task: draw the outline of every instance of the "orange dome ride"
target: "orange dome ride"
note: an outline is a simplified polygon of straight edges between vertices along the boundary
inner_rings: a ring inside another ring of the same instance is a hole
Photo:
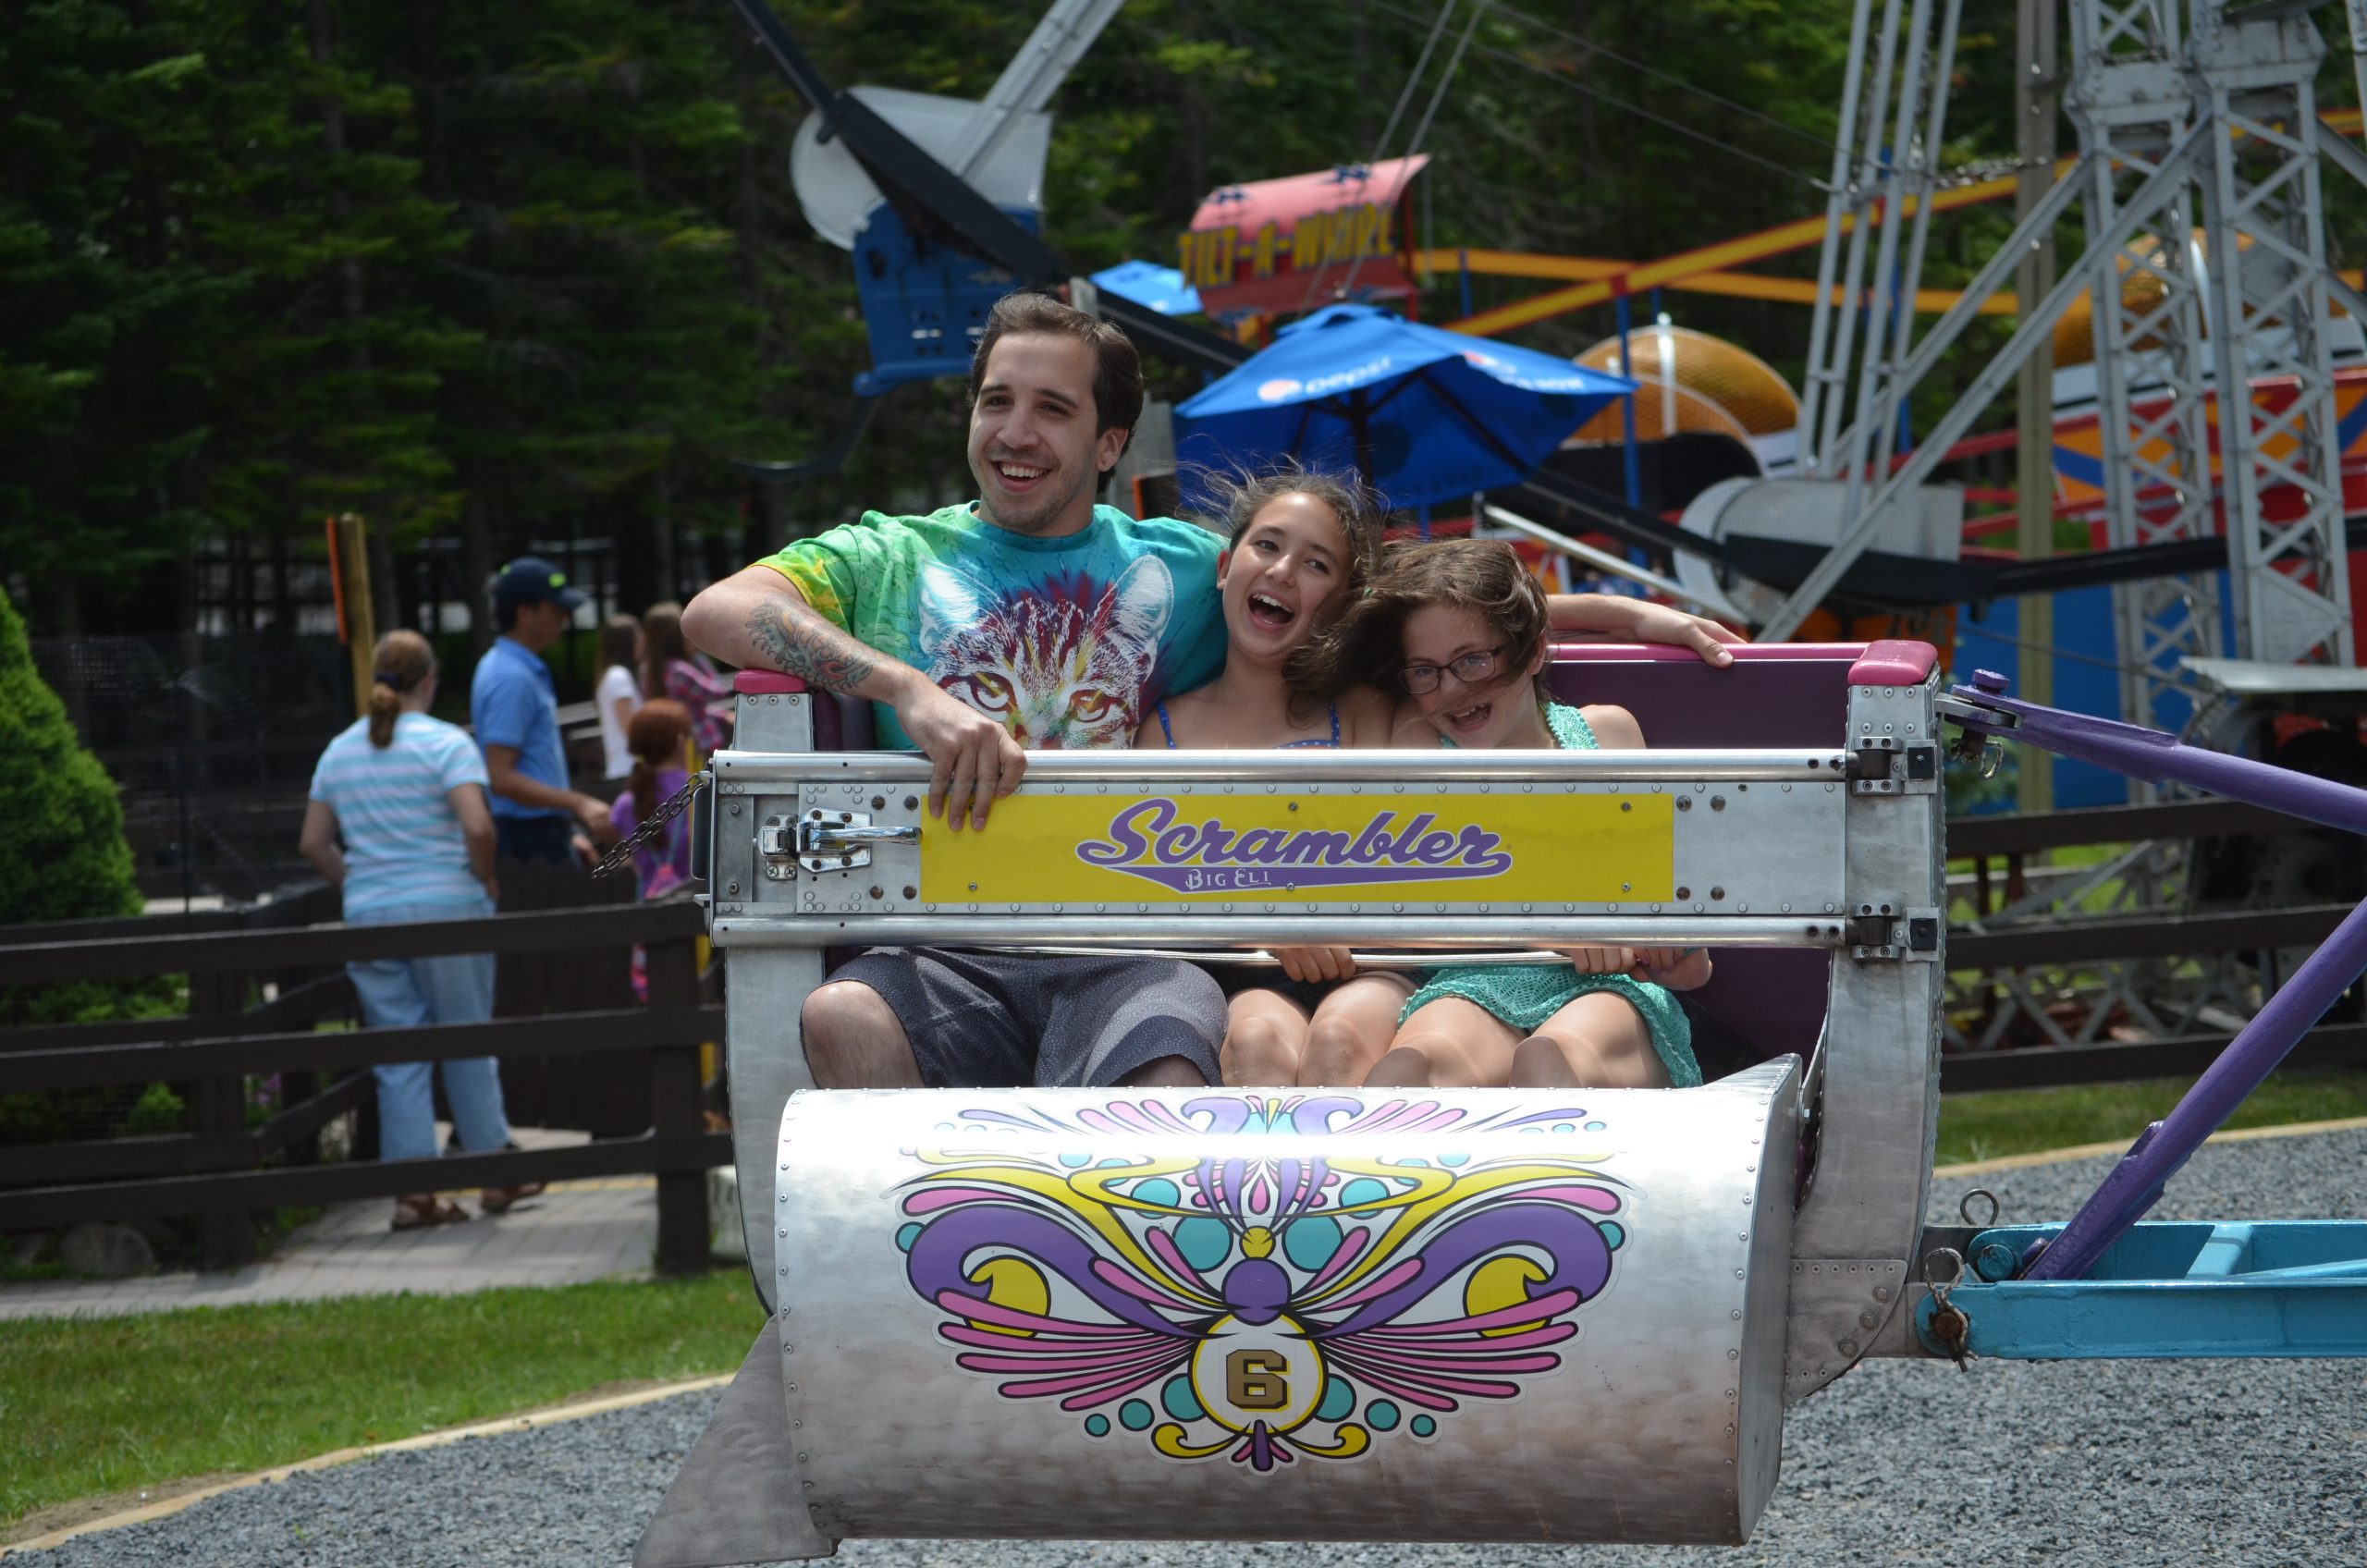
[[[1780,374],[1760,358],[1732,342],[1688,328],[1650,325],[1629,334],[1629,373],[1640,385],[1635,402],[1636,435],[1640,442],[1685,432],[1711,432],[1740,439],[1791,431],[1797,422],[1797,397]],[[1624,439],[1623,414],[1615,402],[1579,428],[1570,439],[1575,443],[1619,442]],[[1575,357],[1582,367],[1620,374],[1619,339],[1611,337]]]
[[[2140,317],[2159,309],[2168,293],[2162,271],[2166,264],[2159,237],[2140,234],[2116,260],[2121,280],[2123,308]],[[2093,357],[2092,298],[2085,290],[2075,297],[2057,322],[2054,331],[2054,362],[2058,366],[2091,363]],[[2192,229],[2189,258],[2208,265],[2203,229]],[[2163,341],[2157,334],[2141,334],[2133,346],[2141,350],[2160,348]],[[2330,312],[2336,317],[2346,313],[2339,301],[2329,301]],[[2238,239],[2238,251],[2249,249],[2253,242],[2248,235]],[[2262,325],[2279,325],[2278,317],[2268,317]],[[2130,251],[2142,259],[2142,264],[2131,261]]]

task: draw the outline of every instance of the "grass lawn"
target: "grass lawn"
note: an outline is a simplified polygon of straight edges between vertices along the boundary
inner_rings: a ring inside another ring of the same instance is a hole
[[[270,1467],[345,1447],[392,1440],[554,1403],[605,1383],[691,1378],[735,1369],[764,1320],[743,1270],[722,1270],[693,1280],[602,1282],[551,1289],[503,1289],[460,1296],[363,1297],[90,1319],[0,1321],[0,1539],[26,1514],[52,1504],[193,1476]]]
[[[2105,1084],[1949,1096],[1942,1103],[1934,1164],[1948,1165],[2102,1142],[2126,1142],[2171,1109],[2193,1080],[2164,1079]],[[2367,1116],[2367,1071],[2315,1070],[2275,1073],[2237,1109],[2226,1126],[2244,1128]]]

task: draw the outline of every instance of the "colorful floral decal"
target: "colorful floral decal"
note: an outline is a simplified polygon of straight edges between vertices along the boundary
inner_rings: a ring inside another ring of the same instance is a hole
[[[954,1319],[938,1329],[963,1369],[995,1378],[1007,1399],[1053,1399],[1098,1439],[1122,1428],[1174,1460],[1228,1456],[1264,1474],[1298,1456],[1354,1459],[1385,1434],[1429,1439],[1465,1400],[1507,1401],[1562,1360],[1555,1347],[1579,1333],[1572,1316],[1608,1287],[1631,1194],[1582,1158],[1518,1153],[1506,1134],[1591,1134],[1604,1128],[1577,1109],[1481,1115],[1432,1101],[1218,1094],[1182,1104],[1117,1101],[1065,1118],[1044,1111],[973,1110],[943,1127],[948,1146],[907,1151],[932,1170],[903,1187],[899,1234],[913,1289]],[[1203,1151],[1115,1157],[1083,1150],[1127,1133]],[[1417,1136],[1433,1155],[1392,1155],[1389,1145]]]

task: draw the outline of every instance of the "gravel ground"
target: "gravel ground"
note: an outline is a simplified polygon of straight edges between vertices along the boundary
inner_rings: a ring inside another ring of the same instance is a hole
[[[2094,1565],[2367,1564],[2367,1362],[1976,1363],[1967,1375],[1943,1363],[1869,1362],[1790,1415],[1782,1480],[1750,1547],[1734,1550],[1059,1543],[850,1542],[839,1561],[864,1568],[1048,1568],[1131,1562],[1189,1568],[1433,1568],[1709,1563],[1810,1565],[2040,1561]],[[171,1517],[23,1557],[30,1568],[132,1568],[151,1564],[263,1568],[619,1565],[705,1423],[715,1396],[704,1393],[530,1432],[392,1455],[214,1499]],[[2159,1218],[2354,1218],[2367,1213],[2367,1131],[2252,1142],[2206,1149],[2171,1186]],[[2082,1160],[1937,1187],[1932,1218],[1953,1219],[1959,1191],[1977,1183],[1998,1193],[2008,1222],[2061,1217],[2094,1185],[2107,1162]]]

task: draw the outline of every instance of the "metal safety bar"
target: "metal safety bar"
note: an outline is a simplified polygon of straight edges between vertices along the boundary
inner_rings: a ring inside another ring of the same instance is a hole
[[[1095,751],[1032,753],[1025,776],[1028,786],[1098,783],[1141,785],[1168,782],[1255,784],[1264,789],[1383,784],[1406,791],[1427,784],[1507,783],[1832,782],[1845,778],[1849,759],[1841,750],[1666,750],[1577,752],[1461,751],[1350,751],[1296,753],[1282,760],[1269,751]],[[714,754],[710,768],[726,785],[793,787],[800,782],[926,783],[933,771],[926,758],[909,753],[774,753],[726,751]]]

